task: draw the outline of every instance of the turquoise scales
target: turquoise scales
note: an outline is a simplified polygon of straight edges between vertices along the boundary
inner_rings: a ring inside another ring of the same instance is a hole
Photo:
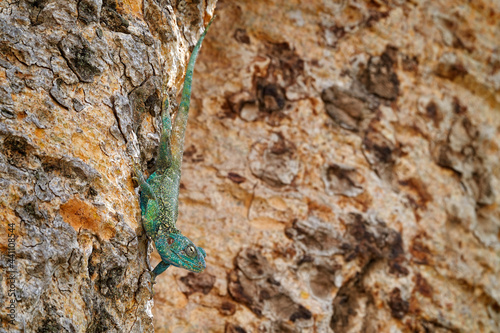
[[[172,125],[168,111],[165,106],[162,113],[162,129],[156,170],[146,181],[138,165],[134,165],[135,176],[141,188],[140,203],[142,214],[142,223],[147,235],[153,240],[162,260],[155,268],[153,272],[154,278],[171,266],[181,267],[194,272],[202,272],[206,266],[205,261],[206,253],[202,248],[196,246],[175,227],[178,216],[178,200],[184,140],[187,123],[191,92],[191,86],[194,67],[197,56],[203,40],[212,22],[212,18],[196,44],[189,60],[185,77],[180,105]]]

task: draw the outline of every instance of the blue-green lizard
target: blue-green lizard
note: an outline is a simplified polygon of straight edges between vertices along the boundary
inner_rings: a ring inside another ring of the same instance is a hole
[[[172,125],[167,106],[162,109],[162,130],[156,166],[156,170],[146,181],[138,164],[134,165],[135,177],[141,187],[140,204],[142,215],[142,223],[147,235],[153,240],[162,260],[153,271],[153,279],[171,266],[181,267],[194,272],[202,272],[206,267],[205,259],[206,255],[205,251],[200,247],[195,246],[193,242],[179,232],[176,226],[178,215],[178,200],[185,132],[186,130],[190,100],[193,71],[196,59],[203,40],[212,22],[212,18],[196,44],[190,57],[187,67],[180,105]]]

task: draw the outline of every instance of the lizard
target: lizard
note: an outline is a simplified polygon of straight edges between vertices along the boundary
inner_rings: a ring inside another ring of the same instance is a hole
[[[162,121],[162,127],[155,172],[150,175],[146,180],[138,163],[133,164],[134,176],[140,187],[140,203],[142,224],[148,237],[152,239],[162,260],[154,269],[152,273],[153,280],[171,266],[183,268],[200,274],[206,267],[205,259],[206,253],[203,248],[197,246],[177,229],[176,224],[178,216],[178,201],[184,141],[187,124],[191,94],[191,86],[195,62],[203,40],[214,18],[212,18],[197,42],[189,59],[184,81],[180,104],[172,124],[168,108],[168,96],[165,100],[161,115]]]

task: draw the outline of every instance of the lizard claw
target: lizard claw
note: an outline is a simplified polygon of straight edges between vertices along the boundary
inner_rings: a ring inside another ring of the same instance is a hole
[[[134,173],[132,176],[132,178],[140,184],[144,182],[145,182],[144,177],[142,173],[140,165],[136,162],[134,162],[132,166]]]

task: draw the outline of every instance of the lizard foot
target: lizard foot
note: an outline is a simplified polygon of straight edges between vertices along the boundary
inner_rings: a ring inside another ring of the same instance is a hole
[[[144,178],[140,165],[136,162],[134,162],[132,166],[134,173],[132,176],[132,180],[133,179],[140,185],[142,185],[144,183],[146,183],[146,181]]]

